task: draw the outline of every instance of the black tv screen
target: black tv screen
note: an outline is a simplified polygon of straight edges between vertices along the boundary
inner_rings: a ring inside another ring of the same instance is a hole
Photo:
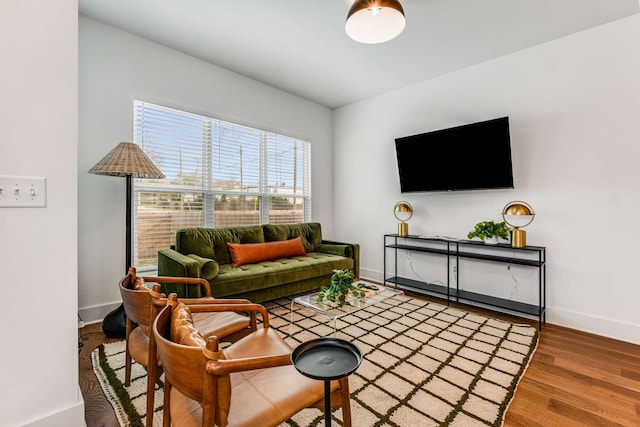
[[[513,179],[508,116],[490,120],[395,139],[401,193],[440,191],[453,191],[513,188]]]

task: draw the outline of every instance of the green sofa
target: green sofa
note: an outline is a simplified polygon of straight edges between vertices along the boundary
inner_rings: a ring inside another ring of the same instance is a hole
[[[169,249],[158,251],[158,275],[163,276],[190,277],[205,278],[210,282],[213,296],[219,298],[246,298],[254,302],[261,302],[318,288],[322,285],[328,285],[334,269],[352,270],[356,278],[359,273],[359,244],[346,243],[323,240],[320,223],[293,224],[250,226],[226,228],[191,228],[178,230],[176,234],[176,244]],[[232,267],[232,258],[227,243],[261,243],[287,240],[301,237],[306,255],[242,265],[236,268]],[[200,290],[194,287],[186,288],[182,285],[164,284],[162,290],[166,293],[176,292],[179,297],[201,297]]]

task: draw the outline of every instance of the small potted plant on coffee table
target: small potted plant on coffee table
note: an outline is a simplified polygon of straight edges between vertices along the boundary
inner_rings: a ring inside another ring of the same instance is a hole
[[[323,302],[325,299],[337,307],[340,308],[346,304],[350,305],[348,298],[350,293],[357,298],[365,297],[365,291],[363,291],[363,284],[361,283],[353,284],[354,280],[353,273],[348,270],[333,270],[334,274],[332,276],[330,286],[322,286],[317,296],[317,302]]]
[[[508,240],[509,234],[509,229],[505,222],[496,223],[493,221],[484,221],[476,224],[474,228],[467,236],[470,239],[476,237],[488,244],[498,244],[498,238]]]

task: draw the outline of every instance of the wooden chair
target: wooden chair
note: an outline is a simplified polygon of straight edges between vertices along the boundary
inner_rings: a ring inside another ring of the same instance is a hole
[[[176,296],[172,293],[153,323],[153,331],[160,359],[165,373],[164,412],[164,426],[185,427],[206,427],[219,426],[262,427],[277,426],[306,407],[324,408],[324,382],[308,378],[299,373],[291,364],[291,348],[269,324],[269,317],[265,308],[260,304],[191,305],[187,308],[194,313],[227,310],[238,310],[260,313],[263,320],[263,327],[221,350],[218,339],[212,336],[200,344],[176,342],[174,329],[176,313],[180,311]],[[332,397],[332,408],[342,407],[344,426],[351,427],[351,419],[348,377],[331,383]]]
[[[127,319],[125,337],[126,341],[125,364],[125,386],[130,386],[132,359],[147,368],[147,426],[152,427],[155,386],[155,382],[162,373],[162,368],[159,362],[154,338],[150,330],[152,322],[159,311],[165,304],[166,296],[160,292],[160,283],[181,283],[191,285],[203,286],[208,297],[207,301],[212,304],[246,304],[249,300],[217,300],[212,298],[209,283],[203,279],[175,277],[159,277],[137,276],[135,268],[131,267],[128,273],[120,282],[120,290]],[[215,312],[213,313],[204,313],[194,316],[195,327],[205,336],[213,335],[222,340],[232,342],[256,330],[256,317],[253,313],[249,317],[235,312]],[[187,299],[181,300],[188,304],[201,301],[203,299]],[[156,283],[150,290],[146,285]]]

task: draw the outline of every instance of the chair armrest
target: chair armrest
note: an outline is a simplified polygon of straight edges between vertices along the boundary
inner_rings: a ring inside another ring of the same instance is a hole
[[[234,304],[238,305],[245,304],[252,304],[250,300],[246,299],[213,299],[191,298],[182,298],[178,301],[188,305],[190,308],[194,305],[225,305]],[[257,331],[257,320],[256,311],[248,311],[251,331]],[[212,310],[195,309],[197,310],[192,310],[192,312],[204,312]],[[225,311],[240,311],[244,313],[244,310],[222,310]]]
[[[205,293],[205,297],[210,297],[212,296],[210,284],[207,280],[201,278],[181,277],[159,276],[161,277],[142,276],[142,277],[146,283],[157,283],[161,284],[170,283],[174,283],[190,285],[200,285],[204,289]]]
[[[248,304],[252,304],[250,300],[246,299],[226,299],[204,298],[181,298],[176,300],[176,302],[181,302],[188,306],[197,305],[204,306],[213,305]],[[155,292],[151,295],[154,295],[153,304],[160,307],[164,307],[167,303],[168,299],[165,294],[153,291]],[[207,310],[200,308],[198,310],[202,312]]]
[[[354,265],[353,270],[354,278],[359,278],[359,270],[360,248],[359,244],[355,243],[350,243],[327,240],[322,240],[321,244],[318,247],[317,251],[320,252],[343,256],[354,259]]]
[[[152,291],[152,305],[154,310],[158,313],[167,305],[175,306],[180,302],[188,305],[191,313],[218,312],[226,312],[230,311],[237,312],[248,313],[251,331],[257,331],[257,324],[256,313],[261,313],[263,324],[263,328],[269,328],[269,314],[265,307],[259,304],[252,303],[246,299],[228,299],[198,298],[194,299],[184,298],[178,299],[177,294],[172,292],[167,298],[164,294],[159,293],[157,285]]]
[[[265,330],[270,327],[269,322],[269,315],[265,307],[259,304],[242,302],[242,300],[201,300],[193,304],[189,304],[189,308],[192,313],[205,312],[222,312],[226,311],[245,312],[249,312],[252,318],[255,319],[256,313],[260,313]],[[185,301],[181,299],[180,302]]]
[[[193,305],[203,305],[238,304],[252,304],[251,300],[245,299],[231,299],[201,298],[179,298],[178,301],[190,306]]]
[[[207,373],[214,375],[222,375],[234,372],[238,372],[269,368],[280,366],[291,365],[292,363],[290,354],[284,354],[282,355],[260,356],[249,358],[243,358],[228,360],[223,359],[212,361],[214,360],[207,361],[206,368]]]

